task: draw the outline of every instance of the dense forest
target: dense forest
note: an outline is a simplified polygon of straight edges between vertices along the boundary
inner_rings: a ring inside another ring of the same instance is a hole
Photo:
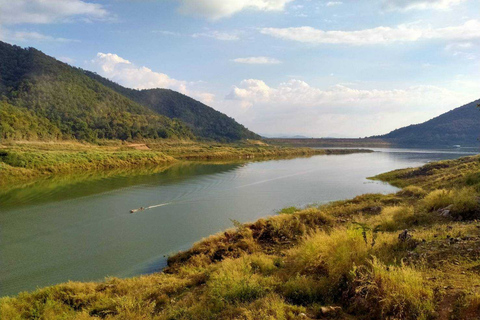
[[[136,90],[123,87],[94,73],[86,71],[85,74],[138,103],[150,108],[154,111],[173,119],[179,119],[188,125],[197,136],[204,138],[222,141],[230,141],[246,139],[260,139],[258,135],[250,131],[230,117],[206,105],[187,96],[169,89],[158,89]]]
[[[474,147],[479,145],[480,129],[480,111],[477,107],[480,103],[480,99],[450,111],[430,120],[420,124],[412,125],[395,130],[385,135],[373,137],[390,141],[397,145],[406,146],[417,146],[421,147],[428,146],[452,146],[457,145]]]
[[[226,116],[190,98],[169,90],[158,90],[165,93],[155,100],[155,107],[151,108],[130,98],[135,93],[146,92],[127,89],[120,90],[107,80],[78,68],[72,67],[44,54],[33,48],[24,49],[0,41],[0,139],[24,140],[76,139],[88,141],[95,141],[99,139],[117,139],[121,140],[167,138],[194,139],[196,134],[200,137],[226,141],[256,137],[256,135]],[[159,112],[167,109],[170,112]]]

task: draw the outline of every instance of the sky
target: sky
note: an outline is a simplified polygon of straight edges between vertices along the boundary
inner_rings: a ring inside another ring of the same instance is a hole
[[[301,135],[312,137],[362,137],[387,133],[394,129],[423,121],[480,98],[480,0],[345,0],[341,1],[307,0],[112,0],[108,1],[76,0],[0,0],[0,40],[24,47],[34,47],[66,63],[95,72],[127,87],[142,89],[153,88],[168,88],[188,95],[228,115],[255,132],[268,136]]]

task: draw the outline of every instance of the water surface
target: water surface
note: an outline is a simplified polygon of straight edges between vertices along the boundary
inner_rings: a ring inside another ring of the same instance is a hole
[[[418,166],[429,161],[457,158],[472,153],[459,150],[431,150],[375,149],[379,152],[364,154],[338,155],[244,163],[210,164],[187,163],[133,173],[90,174],[73,178],[61,178],[44,181],[23,188],[0,193],[0,295],[8,295],[70,280],[100,280],[107,276],[127,277],[157,270],[165,263],[165,256],[189,247],[193,242],[232,226],[231,219],[246,222],[270,215],[287,206],[299,206],[349,198],[360,194],[378,192],[385,193],[396,192],[396,188],[380,182],[367,180],[366,177],[399,168]],[[132,215],[128,210],[141,207],[158,206]]]

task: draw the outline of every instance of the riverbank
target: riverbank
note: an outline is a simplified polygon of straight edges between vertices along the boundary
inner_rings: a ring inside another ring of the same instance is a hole
[[[167,140],[161,142],[155,141],[143,143],[123,143],[119,141],[106,141],[96,145],[78,142],[16,142],[0,145],[0,187],[24,183],[40,178],[61,174],[90,171],[136,168],[160,166],[179,161],[186,160],[194,161],[217,160],[262,159],[260,158],[322,155],[333,154],[345,154],[372,151],[359,149],[353,150],[295,148],[272,146],[259,141],[247,141],[235,144],[225,144],[189,141]]]
[[[480,189],[480,158],[476,156],[428,164],[420,168],[399,170],[375,178],[405,187],[399,193],[387,195],[369,194],[352,199],[309,208],[291,208],[276,216],[247,224],[234,223],[235,228],[202,240],[189,250],[170,257],[166,272],[127,279],[111,278],[99,283],[71,282],[0,300],[2,319],[42,317],[47,318],[87,318],[224,319],[314,319],[332,317],[340,319],[477,319],[480,314],[479,240],[480,236],[478,193]]]

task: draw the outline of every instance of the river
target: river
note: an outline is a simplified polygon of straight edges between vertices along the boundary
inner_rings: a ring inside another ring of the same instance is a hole
[[[244,222],[275,214],[277,210],[289,206],[302,206],[349,198],[365,193],[390,193],[398,190],[385,183],[367,180],[367,177],[395,169],[418,166],[430,161],[458,158],[475,152],[457,149],[449,150],[375,149],[377,153],[337,155],[240,163],[182,163],[163,168],[126,173],[93,174],[42,181],[22,188],[0,192],[0,296],[16,294],[23,291],[72,280],[85,281],[102,279],[107,276],[126,277],[153,272],[165,265],[165,256],[187,248],[204,237],[233,226],[232,220]],[[131,215],[130,209],[149,206],[156,206]]]

